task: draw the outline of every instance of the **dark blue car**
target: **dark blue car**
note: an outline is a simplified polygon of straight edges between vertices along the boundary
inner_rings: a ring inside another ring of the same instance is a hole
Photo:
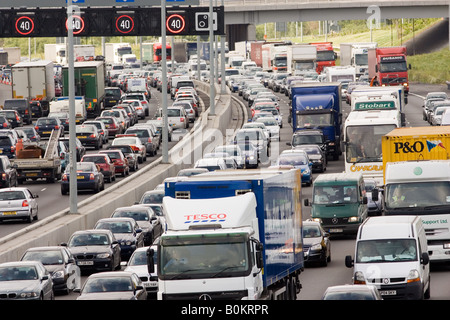
[[[104,178],[103,174],[99,171],[95,163],[91,162],[77,162],[76,166],[77,172],[77,190],[92,190],[96,193],[104,190]],[[68,194],[70,189],[70,167],[67,167],[62,177],[61,182],[61,194],[64,195]]]
[[[53,117],[41,117],[36,120],[35,127],[36,131],[37,131],[41,138],[46,137],[50,137],[52,130],[56,130],[60,129],[61,135],[62,136],[64,136],[64,127],[61,122],[59,118]]]

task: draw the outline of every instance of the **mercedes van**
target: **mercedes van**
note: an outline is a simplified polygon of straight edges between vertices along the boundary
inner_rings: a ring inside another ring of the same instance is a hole
[[[345,263],[348,268],[353,268],[353,284],[370,284],[375,285],[384,299],[421,300],[430,298],[430,269],[427,242],[424,227],[420,216],[399,215],[397,216],[384,216],[370,217],[360,226],[357,234],[354,259],[350,256],[346,256]]]

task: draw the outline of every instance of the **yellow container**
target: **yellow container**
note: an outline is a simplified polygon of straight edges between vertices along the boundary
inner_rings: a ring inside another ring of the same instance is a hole
[[[409,161],[428,160],[441,160],[450,159],[450,126],[428,126],[426,127],[408,127],[396,128],[389,133],[382,137],[383,168],[385,169],[387,162]]]

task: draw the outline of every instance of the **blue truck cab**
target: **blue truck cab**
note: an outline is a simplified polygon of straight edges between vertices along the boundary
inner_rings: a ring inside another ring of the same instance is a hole
[[[295,84],[291,89],[292,94],[291,103],[291,110],[288,121],[292,123],[293,132],[309,129],[317,129],[321,130],[326,138],[327,148],[326,152],[328,156],[332,156],[333,160],[338,160],[340,155],[342,154],[341,147],[342,127],[341,84],[337,82],[332,82],[328,83],[307,83]]]

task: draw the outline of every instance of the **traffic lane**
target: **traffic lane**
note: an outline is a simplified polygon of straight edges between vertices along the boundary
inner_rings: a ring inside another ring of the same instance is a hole
[[[34,181],[30,180],[25,181],[21,186],[29,188],[32,193],[39,196],[38,201],[39,211],[38,216],[40,221],[41,220],[65,209],[69,208],[70,204],[70,196],[65,196],[61,195],[60,186],[60,181],[53,183],[48,183],[44,180],[38,180],[40,179]],[[30,224],[17,221],[4,221],[0,230],[0,238],[27,227]],[[154,117],[158,106],[158,99],[151,98],[149,105],[149,116],[138,122],[143,123]],[[78,203],[91,197],[93,193],[86,190],[79,190],[76,199]],[[140,169],[144,166],[159,158],[162,149],[161,147],[156,156],[151,157],[147,156],[147,161],[139,165]],[[105,189],[106,189],[125,178],[117,176],[116,181],[111,183],[105,183]],[[100,150],[95,150],[92,148],[87,148],[87,153],[96,153]],[[173,142],[169,142],[168,146],[169,150],[177,141],[176,137]],[[112,141],[111,139],[110,142],[104,145],[101,150],[105,150]],[[130,173],[131,178],[134,174],[138,174],[140,170]],[[179,136],[184,133],[178,133]],[[154,94],[151,96],[159,96]],[[36,224],[36,221],[31,222]]]

